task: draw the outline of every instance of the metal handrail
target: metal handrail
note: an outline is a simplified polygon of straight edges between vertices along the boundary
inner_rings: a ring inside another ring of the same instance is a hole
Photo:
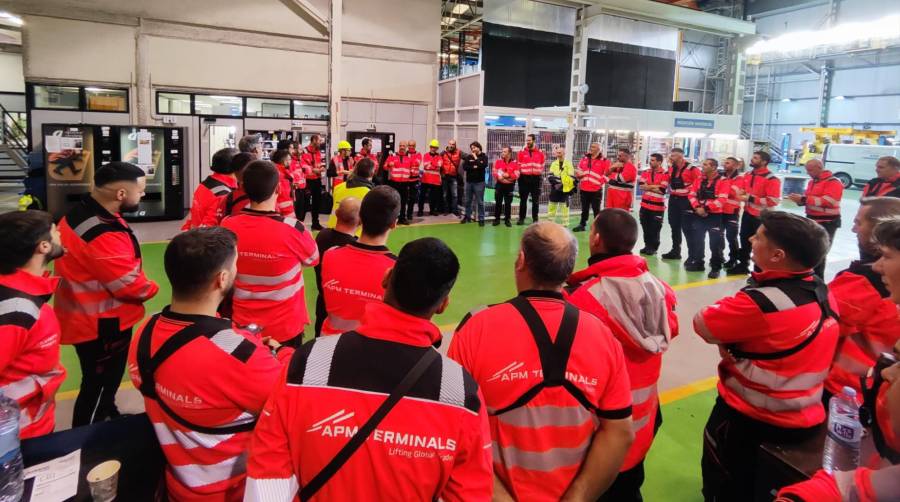
[[[27,133],[16,121],[14,117],[0,103],[0,122],[2,122],[2,137],[6,144],[20,151],[19,153],[24,157],[28,153],[27,138]]]

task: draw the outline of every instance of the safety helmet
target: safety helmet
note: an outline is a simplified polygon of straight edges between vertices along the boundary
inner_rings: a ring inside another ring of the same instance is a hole
[[[437,139],[433,139],[428,146],[438,148],[440,147],[440,143],[439,142]]]
[[[338,150],[342,150],[345,149],[349,150],[353,148],[351,148],[351,144],[347,141],[343,140],[339,142],[338,146]]]

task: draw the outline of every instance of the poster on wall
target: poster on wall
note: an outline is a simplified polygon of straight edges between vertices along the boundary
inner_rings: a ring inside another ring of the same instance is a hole
[[[162,167],[164,144],[164,138],[162,132],[153,130],[132,128],[132,129],[123,128],[120,133],[120,142],[121,160],[138,165],[147,174],[148,182],[156,177]]]
[[[48,210],[57,218],[61,218],[71,204],[80,200],[82,194],[88,192],[93,182],[96,161],[94,153],[94,129],[90,127],[44,125],[42,133],[47,179],[47,200]]]

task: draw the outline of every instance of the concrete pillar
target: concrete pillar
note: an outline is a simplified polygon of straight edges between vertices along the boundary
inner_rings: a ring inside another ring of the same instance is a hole
[[[135,82],[134,93],[135,97],[136,123],[140,125],[148,125],[152,124],[152,95],[150,85],[149,62],[149,45],[147,37],[143,32],[142,23],[137,27],[135,38]]]
[[[343,0],[331,0],[330,4],[331,10],[329,28],[329,56],[328,60],[329,88],[329,110],[330,114],[329,129],[329,141],[331,150],[336,150],[337,142],[341,140],[340,135],[342,84],[342,18]]]

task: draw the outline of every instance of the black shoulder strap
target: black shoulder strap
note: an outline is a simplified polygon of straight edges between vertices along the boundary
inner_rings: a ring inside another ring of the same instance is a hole
[[[180,416],[160,399],[156,391],[155,373],[166,360],[183,347],[195,339],[210,335],[203,325],[195,323],[180,330],[173,335],[151,356],[151,350],[152,332],[161,314],[155,314],[147,323],[139,336],[137,351],[137,362],[141,380],[140,393],[146,397],[155,401],[166,414],[176,422],[188,429],[207,434],[229,434],[252,431],[255,426],[256,419],[247,422],[229,426],[217,427],[208,427],[193,423]]]
[[[594,411],[596,408],[579,388],[566,379],[565,373],[577,329],[579,317],[579,310],[567,301],[555,343],[551,339],[545,324],[529,301],[524,297],[518,296],[508,302],[518,311],[525,321],[538,349],[543,373],[543,381],[534,386],[508,406],[496,411],[491,414],[496,416],[525,405],[546,387],[562,386],[588,410]]]
[[[364,443],[366,440],[392,409],[409,391],[421,378],[425,372],[439,356],[438,352],[432,348],[428,348],[418,361],[405,376],[398,385],[367,421],[350,439],[322,470],[317,473],[299,492],[299,499],[305,502],[312,498],[337,472]]]

